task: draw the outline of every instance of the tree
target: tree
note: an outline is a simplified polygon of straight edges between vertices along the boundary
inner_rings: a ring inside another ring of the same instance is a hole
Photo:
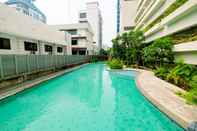
[[[132,29],[132,31],[124,33],[123,34],[116,37],[116,38],[112,40],[113,44],[113,48],[112,55],[114,58],[117,58],[121,60],[126,64],[128,65],[135,64],[139,65],[142,60],[142,55],[141,51],[144,45],[142,42],[144,41],[144,36],[142,31],[133,31]]]
[[[99,55],[106,56],[108,56],[108,52],[106,50],[102,49],[99,51]]]
[[[174,59],[174,55],[172,50],[173,46],[172,40],[169,38],[162,38],[157,40],[147,47],[146,46],[143,50],[143,59],[146,65],[151,66],[151,65],[154,66],[162,66],[166,63],[173,63]]]

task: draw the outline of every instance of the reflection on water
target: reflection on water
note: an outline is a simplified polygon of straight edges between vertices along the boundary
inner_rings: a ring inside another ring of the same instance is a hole
[[[46,82],[39,85],[34,88],[25,91],[2,101],[0,101],[0,131],[42,131],[40,130],[49,131],[132,131],[130,130],[139,131],[161,131],[165,130],[168,131],[183,130],[170,120],[145,99],[136,88],[134,78],[136,74],[132,72],[107,72],[103,64],[92,64],[70,73]]]

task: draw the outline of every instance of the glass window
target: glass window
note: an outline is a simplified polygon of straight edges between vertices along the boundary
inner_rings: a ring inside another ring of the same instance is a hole
[[[80,18],[86,18],[87,17],[86,13],[80,13]]]
[[[45,52],[52,52],[52,46],[48,45],[45,45]]]
[[[75,29],[73,30],[68,30],[66,31],[72,35],[77,35],[77,30]]]
[[[57,47],[57,51],[58,53],[62,53],[63,52],[63,48],[61,47]]]
[[[78,40],[72,40],[72,45],[78,45]]]
[[[72,55],[77,55],[77,50],[72,50]]]
[[[38,50],[37,47],[37,43],[29,42],[25,41],[24,44],[25,50],[28,51],[37,51]]]
[[[7,50],[11,49],[10,43],[10,39],[2,38],[0,38],[0,49],[7,49]]]

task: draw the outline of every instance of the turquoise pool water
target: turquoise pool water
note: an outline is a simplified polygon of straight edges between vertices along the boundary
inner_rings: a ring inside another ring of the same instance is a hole
[[[143,97],[136,87],[134,79],[136,73],[128,72],[109,72],[105,70],[105,66],[102,64],[91,64],[80,69],[43,83],[31,89],[22,92],[16,95],[0,101],[0,131],[182,131],[183,129],[173,122],[150,103]]]

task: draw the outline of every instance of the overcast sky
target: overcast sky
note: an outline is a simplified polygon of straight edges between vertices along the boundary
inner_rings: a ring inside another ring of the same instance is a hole
[[[116,0],[36,0],[35,4],[40,8],[40,9],[47,17],[47,23],[50,24],[62,24],[73,23],[77,23],[78,19],[78,11],[86,8],[86,4],[84,3],[91,1],[98,1],[100,5],[101,13],[102,11],[103,21],[103,44],[111,45],[111,39],[115,36],[116,32],[115,33],[116,29]],[[0,0],[0,2],[4,2],[7,0]]]

